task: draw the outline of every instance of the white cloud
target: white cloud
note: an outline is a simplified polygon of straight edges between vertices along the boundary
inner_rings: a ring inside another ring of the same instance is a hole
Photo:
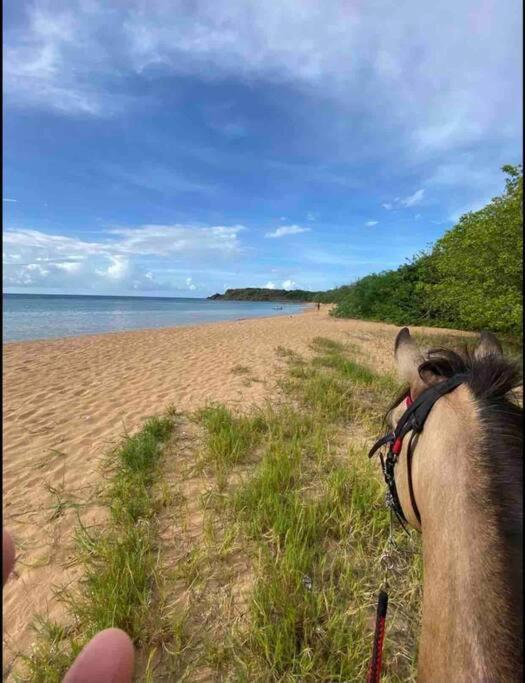
[[[265,289],[276,289],[276,285],[272,281],[268,281],[264,286]]]
[[[75,273],[79,272],[82,266],[81,262],[69,262],[56,262],[56,267],[69,273]]]
[[[111,264],[104,270],[98,269],[94,270],[96,274],[114,281],[120,281],[125,279],[129,275],[130,269],[129,260],[121,255],[117,255],[109,257]]]
[[[7,229],[3,235],[4,286],[17,286],[63,287],[66,291],[72,287],[92,289],[113,287],[148,288],[161,284],[155,280],[150,266],[146,268],[142,263],[150,264],[152,259],[158,259],[162,270],[166,273],[166,258],[170,259],[169,264],[187,268],[189,263],[198,264],[205,268],[216,263],[218,259],[229,259],[242,253],[238,235],[244,226],[215,226],[204,228],[180,224],[170,225],[147,225],[134,228],[113,228],[99,241],[91,241],[28,229]],[[185,288],[194,291],[197,287],[190,276]],[[177,287],[176,280],[163,282],[168,289]]]
[[[449,216],[449,221],[453,224],[457,223],[462,216],[468,213],[478,211],[487,205],[492,199],[492,195],[484,195],[468,204],[466,204],[451,212]],[[447,221],[439,221],[442,223]]]
[[[462,188],[465,187],[475,188],[477,192],[485,193],[498,186],[501,182],[501,171],[496,165],[490,164],[480,164],[478,160],[473,153],[453,157],[455,158],[451,161],[447,161],[434,165],[432,172],[424,184],[430,186]]]
[[[377,225],[378,223],[378,221],[374,220],[370,220],[366,222],[366,225],[371,227]]]
[[[3,198],[3,202],[14,203],[18,202],[17,201],[16,199],[10,198]]]
[[[98,242],[91,242],[67,236],[51,234],[29,229],[7,229],[3,235],[4,248],[10,250],[16,247],[21,254],[23,249],[33,257],[28,260],[82,260],[89,256],[132,255],[154,255],[163,256],[177,254],[189,255],[193,253],[215,255],[229,255],[240,253],[241,249],[238,234],[245,229],[242,225],[228,226],[216,226],[204,228],[181,224],[167,225],[157,225],[153,224],[134,228],[114,228],[108,232],[119,239],[105,239]]]
[[[138,228],[112,228],[111,233],[120,237],[112,246],[124,253],[135,254],[149,254],[161,256],[168,254],[185,253],[185,254],[206,252],[231,255],[240,252],[240,245],[237,234],[246,228],[242,225],[226,226],[216,226],[205,228],[198,228],[182,224],[168,225],[145,225]]]
[[[395,208],[405,207],[406,208],[411,207],[418,204],[422,201],[425,191],[423,188],[417,190],[412,194],[404,198],[396,197],[390,202],[381,204],[383,207],[388,210]]]
[[[314,212],[308,212],[306,216],[306,219],[309,221],[316,221],[317,218],[317,214]]]
[[[455,147],[480,138],[483,131],[482,126],[477,123],[473,120],[468,121],[468,114],[466,112],[456,112],[452,113],[452,118],[438,123],[434,125],[424,126],[417,129],[414,134],[414,140],[418,151],[431,152],[445,148]]]
[[[90,54],[94,39],[91,33],[96,27],[81,7],[72,7],[69,11],[58,6],[46,8],[44,3],[27,8],[28,22],[22,34],[7,35],[4,39],[4,86],[7,97],[20,104],[56,109],[65,113],[76,113],[94,115],[103,115],[103,98],[89,82],[89,70],[96,70],[97,59],[89,58],[82,64],[81,53]]]
[[[297,283],[291,279],[288,279],[282,282],[282,288],[286,290],[290,290],[297,289]]]
[[[345,253],[345,248],[341,246],[340,247],[334,246],[332,251],[323,250],[319,248],[312,250],[303,250],[300,255],[302,262],[324,266],[349,268],[355,266],[370,266],[371,269],[377,270],[377,266],[396,265],[392,262],[386,262],[380,258],[369,257],[364,254],[361,258],[357,257],[351,253]]]
[[[410,207],[420,203],[422,201],[425,190],[423,189],[419,189],[411,195],[403,199],[400,199],[399,202],[405,207]]]
[[[304,228],[298,225],[290,225],[286,226],[282,226],[278,228],[275,231],[264,234],[266,238],[280,238],[289,235],[298,234],[306,232],[312,230],[309,228]]]
[[[42,265],[34,263],[30,264],[29,263],[26,267],[28,272],[34,272],[38,273],[44,276],[46,275],[50,272],[42,266]]]

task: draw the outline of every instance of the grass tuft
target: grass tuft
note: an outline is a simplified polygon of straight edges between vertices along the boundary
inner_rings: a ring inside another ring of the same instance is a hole
[[[36,624],[37,642],[31,655],[23,658],[26,669],[20,680],[36,683],[61,680],[65,672],[84,644],[100,630],[110,627],[123,628],[139,646],[148,640],[148,615],[152,605],[155,569],[155,556],[154,503],[150,494],[162,447],[171,434],[174,426],[171,417],[149,419],[141,431],[124,439],[111,456],[113,475],[108,491],[109,527],[101,531],[91,531],[81,524],[75,535],[78,559],[84,570],[79,588],[73,591],[65,590],[58,593],[58,599],[65,604],[71,625],[67,627],[42,620]]]
[[[390,377],[380,376],[348,356],[347,346],[319,337],[311,344],[317,355],[309,362],[292,353],[280,353],[287,360],[288,372],[282,385],[291,403],[264,411],[264,440],[258,444],[259,462],[249,477],[229,494],[232,516],[240,524],[245,536],[242,546],[252,543],[257,549],[255,566],[256,580],[249,599],[247,624],[239,631],[230,665],[235,668],[234,680],[283,681],[344,681],[365,679],[370,654],[376,593],[382,582],[381,560],[389,525],[382,483],[374,464],[367,459],[365,450],[355,444],[355,433],[375,431],[386,392],[396,390],[396,382]],[[391,619],[385,674],[388,680],[410,680],[413,673],[420,571],[413,555],[403,555],[405,565],[396,590],[391,593],[392,604],[402,601],[413,622],[408,629],[403,619]],[[401,548],[407,542],[398,537]]]
[[[243,461],[252,448],[258,444],[265,429],[264,419],[259,415],[249,416],[234,416],[228,408],[219,404],[212,404],[197,412],[196,420],[202,424],[206,432],[206,446],[202,455],[203,463],[212,465],[215,471],[223,472],[232,466]]]

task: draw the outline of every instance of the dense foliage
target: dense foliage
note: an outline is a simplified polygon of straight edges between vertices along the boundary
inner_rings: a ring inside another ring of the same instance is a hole
[[[344,300],[348,296],[352,289],[352,285],[345,285],[329,290],[315,294],[313,301],[321,303],[338,303]]]
[[[522,219],[522,192],[523,180],[522,167],[506,166],[502,169],[507,175],[505,192],[479,211],[468,213],[436,243],[430,253],[424,253],[397,269],[367,276],[347,288],[346,294],[334,309],[334,315],[387,321],[396,324],[418,324],[450,326],[465,329],[487,329],[522,336],[522,250],[523,246]]]
[[[422,282],[428,282],[431,269],[430,259],[428,255],[421,256],[395,270],[369,275],[359,280],[349,288],[348,293],[338,304],[333,314],[339,317],[365,318],[386,321],[401,325],[409,322],[413,324],[429,323],[435,317],[432,309],[429,305],[422,286]]]

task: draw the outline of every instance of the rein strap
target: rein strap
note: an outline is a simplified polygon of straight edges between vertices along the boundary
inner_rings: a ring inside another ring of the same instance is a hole
[[[388,604],[388,596],[386,592],[381,590],[379,594],[378,600],[374,638],[373,653],[368,672],[367,683],[380,683],[382,664],[382,655],[385,630],[385,623]]]

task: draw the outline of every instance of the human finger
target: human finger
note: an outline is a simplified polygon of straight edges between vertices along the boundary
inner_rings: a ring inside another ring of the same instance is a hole
[[[3,530],[3,544],[2,553],[3,575],[3,585],[6,581],[13,568],[15,560],[15,546],[11,536],[7,530]]]
[[[131,683],[134,664],[134,648],[130,638],[124,631],[116,628],[109,628],[99,633],[83,648],[65,677],[63,683]]]

